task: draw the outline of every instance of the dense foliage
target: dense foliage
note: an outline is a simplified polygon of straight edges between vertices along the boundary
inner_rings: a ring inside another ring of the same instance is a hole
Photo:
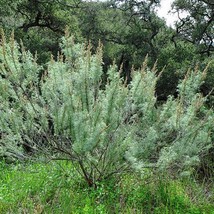
[[[87,48],[84,44],[74,44],[73,39],[67,34],[62,39],[62,55],[59,55],[57,60],[52,59],[48,64],[47,69],[41,74],[41,66],[37,64],[35,58],[16,43],[12,36],[9,43],[3,40],[1,48],[1,121],[0,125],[1,139],[1,150],[2,156],[10,156],[21,159],[26,159],[25,155],[39,151],[44,151],[49,158],[71,160],[87,182],[89,186],[95,186],[96,182],[108,178],[113,175],[135,168],[141,171],[145,168],[152,167],[162,170],[170,169],[174,174],[183,173],[191,173],[192,169],[200,164],[201,156],[213,148],[213,110],[207,110],[204,105],[206,98],[199,93],[199,89],[206,75],[207,67],[202,73],[196,68],[187,72],[184,79],[177,86],[178,98],[169,97],[163,105],[158,105],[155,90],[158,77],[155,64],[151,71],[147,66],[147,58],[140,70],[132,70],[132,80],[129,84],[121,75],[122,68],[118,71],[117,66],[113,65],[108,69],[107,78],[103,83],[102,50],[101,44],[97,49],[96,53],[92,54],[90,50],[90,44]]]
[[[0,24],[1,28],[0,41],[0,172],[0,213],[119,213],[213,213],[214,137],[214,114],[213,110],[214,98],[214,66],[213,53],[214,6],[211,0],[173,0],[171,13],[177,14],[178,19],[173,26],[167,26],[165,20],[157,16],[157,9],[160,5],[161,0],[118,0],[96,1],[68,0],[14,0],[9,6],[7,0],[0,0]]]
[[[60,49],[59,42],[64,33],[65,25],[69,28],[77,42],[81,42],[90,41],[94,48],[98,46],[99,39],[104,46],[103,52],[104,72],[107,72],[107,69],[114,59],[117,65],[123,64],[123,74],[130,81],[131,67],[140,68],[144,58],[148,53],[149,57],[148,63],[150,66],[158,59],[158,67],[160,71],[165,66],[165,71],[158,82],[157,92],[158,100],[165,101],[168,95],[176,95],[176,88],[179,78],[183,78],[184,72],[191,66],[193,69],[196,64],[207,64],[207,58],[213,58],[213,41],[212,37],[213,33],[213,3],[209,1],[196,0],[182,1],[176,0],[173,4],[173,13],[178,14],[178,20],[173,28],[166,25],[165,21],[157,16],[156,12],[161,2],[160,0],[136,1],[131,0],[125,1],[120,0],[96,1],[91,2],[78,0],[59,0],[55,1],[25,0],[14,0],[13,4],[7,5],[6,1],[0,0],[0,24],[4,29],[8,36],[13,28],[17,42],[21,39],[24,43],[26,48],[34,54],[38,51],[38,63],[43,64],[49,61],[50,54],[53,54],[56,60],[57,53]],[[206,81],[201,90],[205,96],[212,90],[214,81],[212,68],[208,73]],[[187,17],[183,18],[182,13],[186,13]],[[208,104],[213,105],[213,101]]]

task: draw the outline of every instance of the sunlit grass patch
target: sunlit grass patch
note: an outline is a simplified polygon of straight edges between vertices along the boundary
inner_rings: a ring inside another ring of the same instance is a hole
[[[91,214],[98,213],[154,213],[161,214],[165,213],[198,214],[205,213],[210,214],[214,213],[214,207],[211,199],[207,201],[200,190],[194,199],[193,196],[197,191],[198,184],[190,180],[174,180],[170,179],[165,176],[155,176],[151,174],[145,177],[142,177],[136,173],[124,174],[120,180],[111,179],[104,182],[98,183],[96,188],[91,188],[86,185],[83,180],[73,169],[71,164],[64,161],[59,162],[39,163],[17,164],[11,165],[1,164],[0,168],[2,172],[0,176],[0,213],[61,213],[65,214],[76,213],[87,213]]]

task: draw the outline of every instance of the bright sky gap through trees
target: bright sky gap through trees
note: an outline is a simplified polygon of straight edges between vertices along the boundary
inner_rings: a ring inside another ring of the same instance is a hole
[[[173,0],[161,0],[161,7],[157,10],[158,16],[165,19],[168,26],[172,26],[172,28],[174,24],[178,19],[177,13],[173,13],[169,11],[171,11],[171,5],[173,2]],[[180,14],[182,15],[182,17],[187,15],[185,14],[187,13]]]

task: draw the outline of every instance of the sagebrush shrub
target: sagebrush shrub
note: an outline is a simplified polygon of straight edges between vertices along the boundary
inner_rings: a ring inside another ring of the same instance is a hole
[[[212,146],[211,138],[213,123],[213,112],[207,110],[204,106],[205,99],[198,91],[207,71],[201,72],[197,70],[188,72],[184,80],[178,84],[178,98],[169,97],[165,104],[158,105],[155,94],[155,88],[159,77],[156,73],[155,65],[151,71],[147,66],[145,61],[141,70],[132,72],[132,82],[127,85],[126,81],[122,78],[117,66],[113,65],[109,68],[107,81],[103,82],[102,53],[102,45],[98,47],[96,53],[92,54],[89,46],[82,44],[74,44],[72,36],[66,35],[62,40],[62,52],[56,61],[52,58],[45,69],[38,65],[35,58],[21,46],[16,43],[12,37],[10,42],[6,42],[3,35],[2,43],[0,47],[0,66],[1,70],[0,81],[0,114],[0,148],[1,156],[11,156],[22,159],[26,158],[26,151],[43,153],[50,158],[57,159],[68,159],[72,161],[74,166],[87,182],[89,186],[95,186],[97,181],[105,179],[115,174],[120,174],[131,167],[141,170],[146,167],[154,167],[160,170],[170,169],[174,172],[190,172],[192,168],[200,162],[200,154]]]

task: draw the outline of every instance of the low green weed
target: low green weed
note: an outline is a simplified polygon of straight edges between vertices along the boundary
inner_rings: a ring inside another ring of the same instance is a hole
[[[31,213],[35,214],[44,213],[80,214],[121,213],[149,213],[162,214],[167,213],[174,214],[210,214],[214,213],[214,208],[211,197],[208,202],[202,190],[203,188],[199,189],[199,185],[189,180],[184,181],[167,179],[167,177],[150,175],[146,177],[142,177],[137,174],[127,174],[122,177],[120,181],[116,181],[113,179],[97,184],[96,188],[91,188],[86,185],[83,180],[74,170],[70,163],[61,160],[61,162],[37,163],[7,165],[3,163],[0,164],[1,173],[0,178],[0,214],[11,213]]]

